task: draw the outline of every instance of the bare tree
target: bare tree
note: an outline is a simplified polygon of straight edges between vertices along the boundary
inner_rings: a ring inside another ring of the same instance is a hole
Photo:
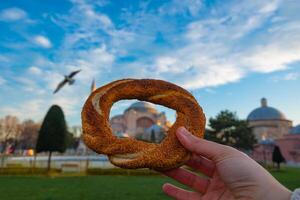
[[[11,142],[12,144],[15,143],[16,139],[19,135],[22,129],[22,127],[19,122],[19,119],[15,116],[8,115],[1,119],[0,120],[0,146],[1,160],[1,164],[0,166],[3,167],[5,158],[5,152],[9,143]]]
[[[25,120],[22,124],[22,129],[20,133],[19,137],[16,138],[19,144],[19,148],[22,149],[34,149],[36,145],[36,141],[38,136],[38,132],[40,128],[41,125],[38,123],[33,122],[35,121],[28,119],[30,120]]]
[[[22,130],[22,124],[20,124],[19,119],[15,116],[8,115],[1,119],[0,120],[0,141],[2,141],[3,147],[2,145],[1,153],[3,153],[5,151],[9,141],[16,141],[16,137],[17,139],[19,137]]]

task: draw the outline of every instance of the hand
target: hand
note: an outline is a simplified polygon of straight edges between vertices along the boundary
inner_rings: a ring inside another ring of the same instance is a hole
[[[192,157],[186,164],[186,165],[200,171],[207,176],[207,178],[200,176],[182,168],[177,168],[163,173],[189,187],[196,191],[188,191],[168,183],[163,185],[163,191],[168,195],[174,198],[183,200],[186,199],[192,200],[196,199],[207,200],[220,200],[243,199],[268,200],[289,200],[291,196],[291,192],[283,186],[262,167],[257,163],[245,154],[233,148],[202,139],[197,138],[188,132],[185,128],[181,127],[177,131],[176,135],[184,147],[192,153]]]

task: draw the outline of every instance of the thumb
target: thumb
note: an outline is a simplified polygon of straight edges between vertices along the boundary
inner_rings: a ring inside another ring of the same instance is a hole
[[[176,135],[179,140],[184,147],[191,152],[205,157],[211,160],[216,161],[225,156],[229,154],[235,153],[234,149],[228,146],[223,145],[197,137],[191,134],[188,130],[183,127],[181,127],[177,129]]]

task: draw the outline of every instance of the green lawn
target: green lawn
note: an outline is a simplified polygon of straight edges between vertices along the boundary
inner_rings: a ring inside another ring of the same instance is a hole
[[[162,184],[166,182],[172,182],[169,178],[161,176],[138,176],[104,175],[102,176],[92,176],[70,177],[59,177],[29,176],[0,176],[0,200],[7,200],[58,200],[97,199],[97,200],[104,199],[130,199],[168,199],[161,190]],[[293,189],[300,186],[300,169],[288,168],[290,169],[285,169],[279,172],[272,172],[273,175],[281,182],[291,189]]]
[[[278,171],[271,171],[272,175],[284,185],[288,188],[292,190],[293,190],[300,187],[300,168],[288,168]]]
[[[97,200],[104,199],[162,199],[166,197],[161,190],[161,185],[168,180],[167,178],[158,176],[131,176],[109,175],[105,175],[101,176],[66,177],[59,177],[51,178],[47,177],[5,176],[0,176],[0,199],[7,200],[30,200],[58,200],[97,199]]]

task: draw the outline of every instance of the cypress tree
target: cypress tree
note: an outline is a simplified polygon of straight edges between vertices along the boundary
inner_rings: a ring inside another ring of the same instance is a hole
[[[41,127],[39,131],[39,133],[36,146],[36,153],[45,152],[49,152],[48,163],[48,168],[47,166],[48,171],[50,170],[51,158],[52,152],[56,152],[55,151],[63,153],[66,149],[67,129],[65,120],[64,115],[62,110],[59,106],[55,105],[53,105],[48,111],[45,117]]]
[[[153,130],[151,130],[151,133],[150,138],[151,142],[156,143],[155,131]]]

